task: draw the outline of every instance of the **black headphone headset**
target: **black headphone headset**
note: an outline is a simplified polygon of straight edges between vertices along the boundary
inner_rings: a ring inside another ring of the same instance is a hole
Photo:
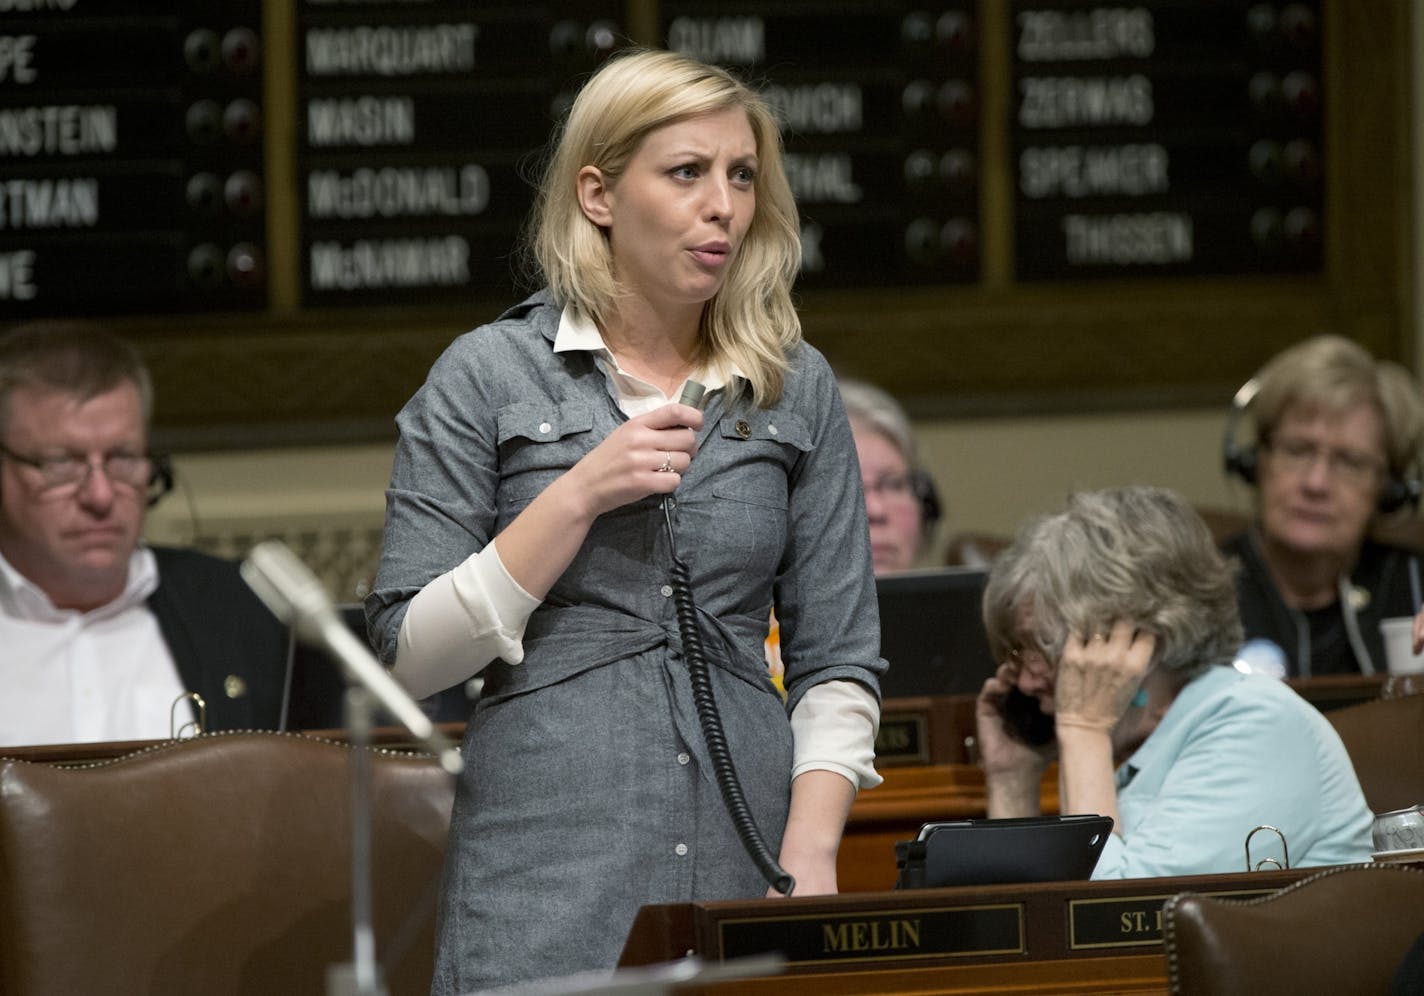
[[[922,530],[927,534],[942,516],[942,505],[932,478],[923,470],[912,470],[911,477],[913,489],[920,506]]]
[[[170,457],[165,454],[151,454],[152,470],[149,485],[147,503],[149,507],[153,507],[167,494],[174,489],[174,472]]]
[[[1223,438],[1223,462],[1225,473],[1238,477],[1249,485],[1256,486],[1259,476],[1259,464],[1256,444],[1242,445],[1239,441],[1238,426],[1246,418],[1259,386],[1257,378],[1253,377],[1244,383],[1234,394]],[[1391,474],[1390,478],[1382,489],[1377,502],[1377,510],[1382,514],[1390,514],[1407,506],[1417,511],[1424,489],[1424,484],[1418,479],[1417,471],[1402,479]]]

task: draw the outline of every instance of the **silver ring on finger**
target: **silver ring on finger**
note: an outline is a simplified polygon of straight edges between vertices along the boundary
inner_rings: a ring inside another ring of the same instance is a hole
[[[656,468],[656,472],[664,473],[673,472],[672,457],[670,451],[665,451],[665,459],[663,463],[660,467]]]

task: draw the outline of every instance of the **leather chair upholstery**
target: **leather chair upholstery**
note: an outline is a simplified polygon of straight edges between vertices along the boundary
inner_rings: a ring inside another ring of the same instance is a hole
[[[1324,713],[1341,737],[1349,754],[1369,806],[1377,814],[1424,803],[1424,693],[1397,698],[1378,699]]]
[[[1163,931],[1171,993],[1175,996],[1254,996],[1267,993],[1388,994],[1395,971],[1416,939],[1424,932],[1424,871],[1407,866],[1374,864],[1332,867],[1257,900],[1217,899],[1193,893],[1180,893],[1164,905]]]
[[[78,767],[0,759],[0,991],[13,996],[72,996],[76,994],[322,994],[327,966],[352,961],[350,840],[353,747],[291,734],[242,732],[168,742],[111,761]],[[430,757],[371,749],[373,915],[377,950],[391,995],[428,992],[432,970],[434,906],[453,796],[452,780]]]

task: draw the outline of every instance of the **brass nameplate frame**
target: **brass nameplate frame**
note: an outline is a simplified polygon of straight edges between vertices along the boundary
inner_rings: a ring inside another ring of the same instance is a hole
[[[884,766],[928,764],[930,760],[928,717],[922,712],[896,712],[883,713],[875,743],[875,760],[878,765]]]
[[[906,961],[944,957],[1022,954],[1025,950],[1024,907],[1022,903],[971,906],[911,908],[882,913],[862,911],[837,914],[743,917],[723,919],[716,924],[716,955],[725,960],[774,951],[781,953],[788,963],[826,965],[860,961]]]
[[[1162,912],[1164,903],[1176,893],[1069,900],[1069,950],[1080,950],[1150,946],[1162,944]],[[1252,899],[1270,894],[1270,890],[1252,889],[1202,893],[1211,896],[1238,899]]]

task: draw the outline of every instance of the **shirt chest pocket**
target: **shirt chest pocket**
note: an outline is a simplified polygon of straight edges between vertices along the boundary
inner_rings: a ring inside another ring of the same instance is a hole
[[[583,402],[521,403],[500,408],[496,418],[500,465],[499,503],[502,510],[512,504],[527,503],[593,448],[593,414],[591,406]]]
[[[721,418],[715,430],[720,465],[709,483],[718,519],[723,523],[722,538],[730,547],[726,552],[745,569],[761,566],[774,570],[784,548],[790,499],[788,484],[797,460],[814,449],[808,427],[802,418],[788,412],[758,411]]]

